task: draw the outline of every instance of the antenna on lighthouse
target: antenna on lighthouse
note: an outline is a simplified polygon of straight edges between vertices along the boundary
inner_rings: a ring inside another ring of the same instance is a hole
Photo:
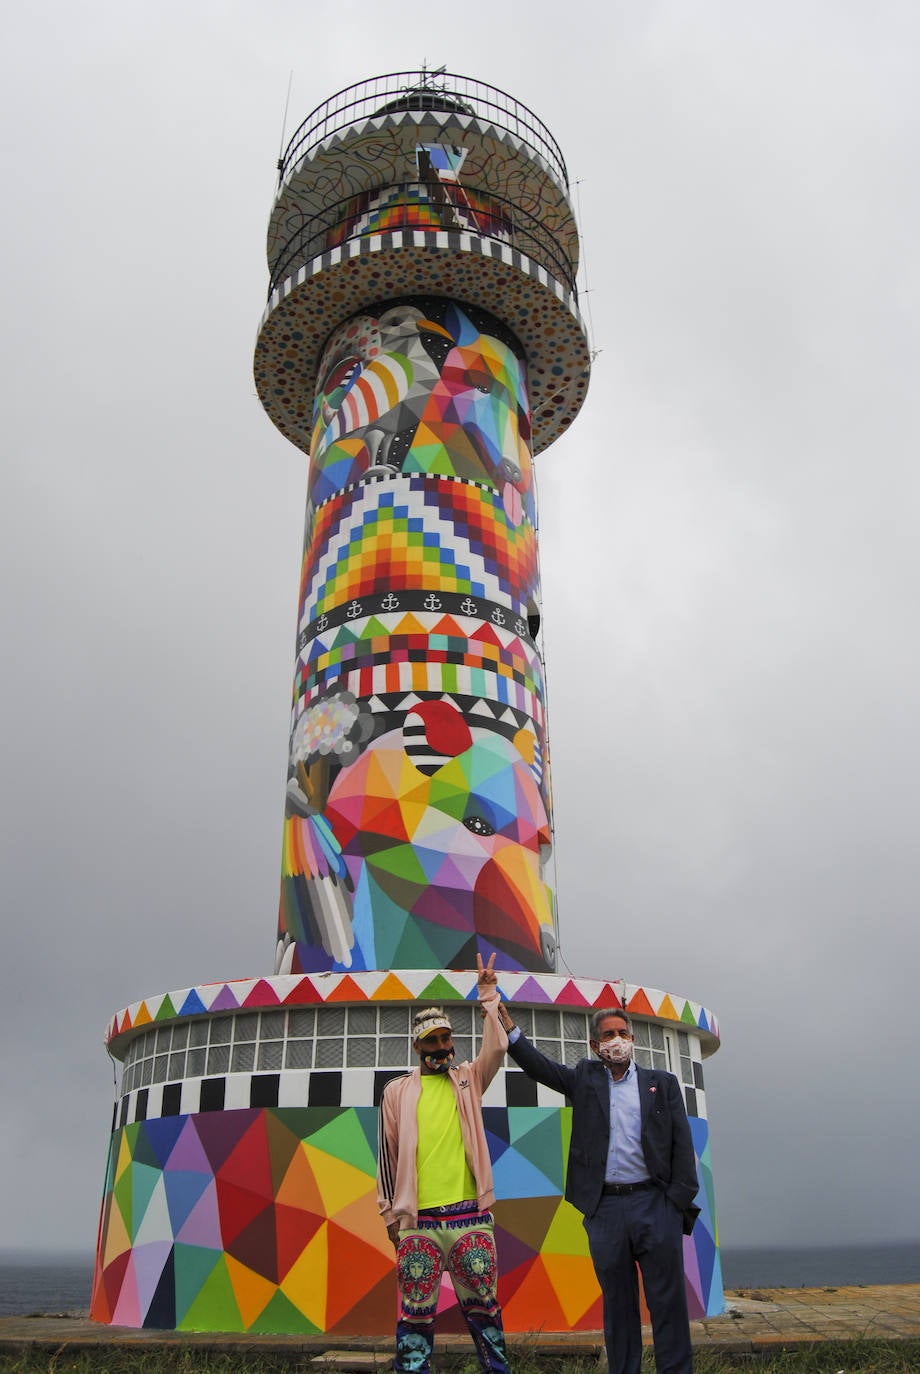
[[[289,78],[283,116],[277,168],[280,177],[283,173],[286,129],[293,76],[293,69],[290,69]]]

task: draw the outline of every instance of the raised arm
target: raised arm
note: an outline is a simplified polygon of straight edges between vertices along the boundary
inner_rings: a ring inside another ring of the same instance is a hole
[[[508,1048],[507,1036],[499,1020],[498,1011],[500,1004],[498,989],[498,976],[494,969],[494,952],[489,960],[488,965],[484,966],[481,955],[477,953],[477,994],[483,1016],[482,1039],[480,1050],[472,1064],[479,1078],[481,1092],[485,1090],[494,1077]]]
[[[576,1070],[550,1059],[537,1049],[515,1025],[512,1016],[504,1004],[500,1004],[498,1015],[502,1027],[509,1037],[508,1054],[530,1077],[569,1098],[573,1095]],[[516,1036],[511,1035],[516,1031]]]

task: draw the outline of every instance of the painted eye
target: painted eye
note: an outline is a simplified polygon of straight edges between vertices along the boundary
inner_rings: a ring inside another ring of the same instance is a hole
[[[474,816],[466,817],[463,822],[466,828],[472,833],[480,836],[487,837],[495,834],[494,827],[489,824],[483,817],[475,815]]]

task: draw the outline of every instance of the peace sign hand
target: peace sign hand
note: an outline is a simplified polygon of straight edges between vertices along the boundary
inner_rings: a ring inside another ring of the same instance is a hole
[[[477,975],[479,986],[493,985],[497,985],[498,981],[498,973],[494,970],[495,954],[494,951],[490,957],[488,965],[483,965],[481,953],[477,953]]]

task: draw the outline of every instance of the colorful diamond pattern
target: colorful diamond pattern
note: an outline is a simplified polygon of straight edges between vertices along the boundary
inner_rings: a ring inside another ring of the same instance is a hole
[[[111,1184],[104,1202],[91,1311],[94,1320],[132,1326],[206,1330],[386,1335],[393,1329],[396,1299],[392,1248],[378,1213],[376,1197],[376,1110],[355,1107],[243,1110],[136,1123],[113,1134],[109,1171]],[[499,1292],[507,1330],[597,1330],[601,1325],[600,1298],[579,1214],[561,1198],[570,1131],[569,1108],[484,1108],[498,1200],[494,1210],[501,1268]],[[684,1248],[691,1318],[722,1309],[722,1288],[714,1220],[706,1122],[691,1120],[700,1165],[702,1214]],[[448,1284],[439,1299],[450,1328],[454,1297]],[[431,986],[442,994],[446,979]]]

